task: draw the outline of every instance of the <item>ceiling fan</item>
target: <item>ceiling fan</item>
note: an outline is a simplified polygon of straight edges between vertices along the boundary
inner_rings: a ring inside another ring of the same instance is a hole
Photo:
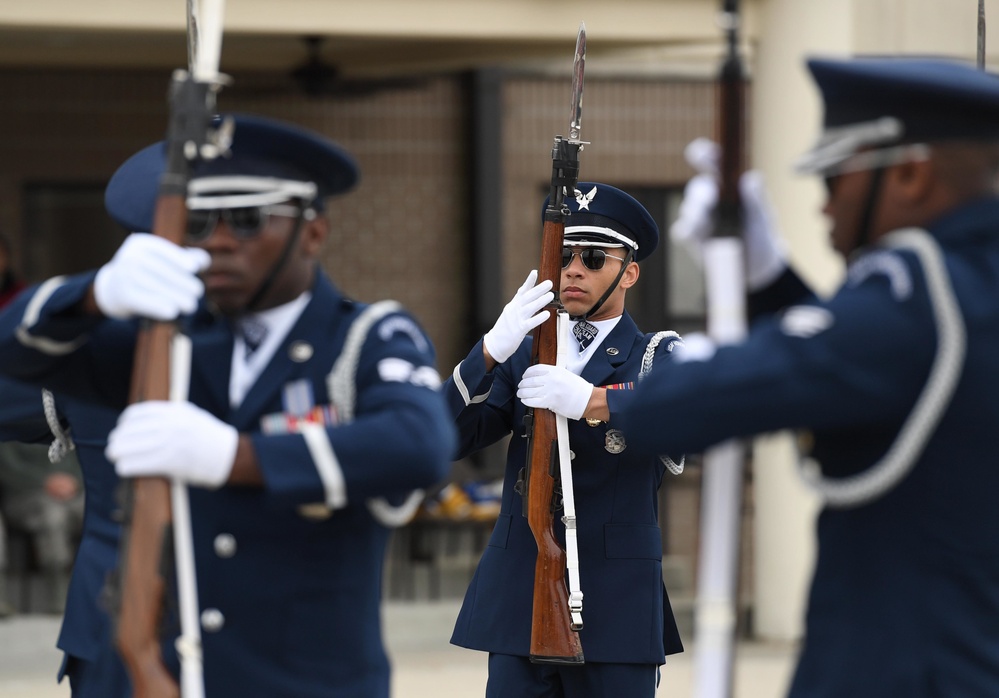
[[[344,77],[336,65],[325,60],[322,55],[322,49],[327,37],[312,35],[302,37],[306,50],[306,60],[291,71],[288,75],[291,83],[297,91],[311,98],[336,97],[358,97],[370,95],[385,90],[414,87],[420,84],[420,80],[413,78],[362,78],[352,79]]]

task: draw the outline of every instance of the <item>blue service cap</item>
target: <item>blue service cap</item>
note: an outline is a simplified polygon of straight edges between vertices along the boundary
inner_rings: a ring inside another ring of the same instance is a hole
[[[322,209],[324,197],[351,189],[359,178],[358,169],[352,157],[324,136],[297,126],[257,116],[235,114],[231,116],[234,126],[229,156],[196,163],[188,189],[188,207],[201,209],[264,205],[298,198],[310,201],[315,208]],[[143,149],[126,160],[111,177],[105,192],[105,206],[110,216],[129,231],[151,231],[160,178],[166,163],[165,142],[161,141]]]
[[[577,195],[573,198],[566,197],[565,202],[571,214],[565,219],[564,245],[569,246],[629,247],[633,250],[635,262],[647,257],[656,249],[659,239],[659,230],[653,218],[639,202],[623,191],[607,184],[580,181],[577,185]],[[542,209],[542,220],[550,198],[546,197]]]
[[[965,140],[999,140],[999,77],[956,59],[911,57],[870,57],[849,59],[810,59],[807,64],[820,90],[824,104],[823,132],[815,146],[796,163],[796,170],[807,173],[824,173],[832,171],[845,160],[862,149],[956,139]],[[893,154],[899,159],[910,157],[915,151],[900,148]]]

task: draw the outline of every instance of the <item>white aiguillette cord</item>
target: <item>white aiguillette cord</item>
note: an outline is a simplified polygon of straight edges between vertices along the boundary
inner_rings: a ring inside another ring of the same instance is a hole
[[[566,527],[565,537],[566,543],[566,563],[569,579],[569,606],[571,617],[571,628],[577,631],[583,629],[582,606],[583,594],[580,588],[579,567],[575,510],[567,418],[556,413],[556,427],[564,514],[562,520]],[[559,311],[557,315],[557,345],[556,366],[565,367],[569,348],[573,341],[570,323],[567,312]]]
[[[172,526],[173,531],[181,632],[175,644],[181,662],[181,695],[185,698],[204,698],[203,669],[198,597],[190,510],[187,486],[181,479],[171,479]],[[170,399],[174,401],[187,401],[189,390],[192,347],[191,340],[187,335],[177,332],[172,339],[170,358]]]

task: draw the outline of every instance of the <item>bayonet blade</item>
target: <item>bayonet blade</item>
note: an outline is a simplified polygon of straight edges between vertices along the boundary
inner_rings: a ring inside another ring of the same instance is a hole
[[[978,7],[977,42],[977,65],[979,69],[985,70],[986,30],[986,22],[985,15],[984,0],[979,0]]]
[[[198,53],[198,37],[199,11],[198,0],[187,0],[187,36],[188,70],[192,75],[197,63]]]
[[[581,21],[578,32],[573,63],[572,80],[571,115],[569,133],[569,140],[578,142],[581,128],[582,98],[585,62],[586,40],[585,23]]]
[[[224,0],[187,0],[187,31],[189,72],[198,82],[213,83],[220,82],[219,67],[223,28]]]

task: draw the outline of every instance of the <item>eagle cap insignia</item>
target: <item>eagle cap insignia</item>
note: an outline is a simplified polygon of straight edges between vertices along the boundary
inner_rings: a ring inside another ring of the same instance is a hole
[[[617,429],[610,429],[606,432],[605,439],[605,448],[609,453],[616,454],[623,452],[626,448],[626,442],[623,432]]]
[[[597,193],[597,188],[595,185],[589,193],[585,194],[579,190],[576,190],[576,195],[575,199],[580,211],[588,210],[589,205],[593,200]]]

